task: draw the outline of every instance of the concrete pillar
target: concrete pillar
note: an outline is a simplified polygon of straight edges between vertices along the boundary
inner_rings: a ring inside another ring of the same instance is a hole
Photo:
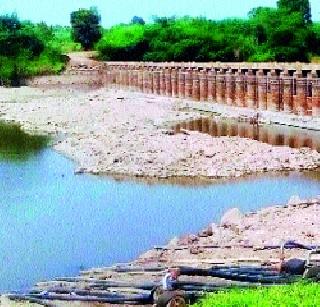
[[[137,91],[138,89],[138,67],[134,66],[133,71],[133,91]]]
[[[239,107],[244,107],[245,105],[245,89],[244,76],[241,71],[242,70],[238,70],[235,74],[235,105]]]
[[[296,84],[296,94],[294,97],[294,110],[296,114],[300,115],[304,115],[307,111],[307,79],[303,77],[302,72],[297,70],[294,74],[294,76]]]
[[[200,90],[200,101],[207,101],[208,97],[208,83],[207,72],[204,68],[204,70],[201,70],[199,74]]]
[[[116,67],[115,76],[116,74],[115,80],[116,80],[115,84],[116,82],[116,88],[119,88],[120,84],[120,76],[121,78],[119,67]]]
[[[124,84],[127,88],[129,85],[129,66],[126,66],[125,69],[124,82]]]
[[[111,75],[111,71],[110,67],[107,66],[106,68],[105,75],[105,85],[108,89],[109,88],[111,87],[112,79]]]
[[[192,98],[192,94],[193,78],[193,72],[191,68],[190,68],[186,71],[185,78],[185,98],[190,99]]]
[[[221,69],[217,72],[216,79],[216,99],[217,103],[226,103],[225,100],[225,74],[223,70]]]
[[[258,106],[259,110],[266,110],[267,108],[267,78],[264,73],[263,70],[258,70],[257,75],[257,96]]]
[[[225,97],[227,105],[233,105],[233,103],[235,100],[235,78],[233,74],[231,69],[230,69],[226,72],[225,81],[226,82],[225,89]]]
[[[139,67],[138,72],[138,88],[139,92],[143,92],[144,83],[143,82],[143,67]]]
[[[216,101],[216,73],[215,69],[210,69],[207,74],[208,82],[208,101]]]
[[[149,72],[147,68],[146,67],[143,71],[143,91],[144,93],[148,93],[148,84]]]
[[[171,77],[171,83],[172,93],[172,97],[178,98],[179,97],[178,86],[178,71],[174,68],[173,70],[172,68]]]
[[[159,70],[158,69],[154,71],[153,72],[153,93],[159,95],[160,95],[160,74],[161,74]]]
[[[166,96],[172,97],[172,92],[171,75],[171,68],[169,68],[165,70],[165,82]]]
[[[160,95],[165,95],[166,93],[166,78],[165,69],[162,67],[157,68],[159,69],[160,73]]]
[[[314,79],[312,85],[312,116],[316,117],[320,117],[320,79],[318,78],[316,79]]]
[[[282,93],[282,110],[289,113],[292,112],[293,108],[293,83],[292,78],[293,77],[289,76],[288,70],[285,70],[281,72],[280,76],[282,88],[283,88]]]
[[[247,78],[247,95],[246,99],[247,103],[247,107],[254,109],[258,108],[257,107],[257,103],[256,96],[257,86],[256,77],[254,73],[250,68],[246,74]]]
[[[180,68],[180,69],[178,73],[178,80],[179,92],[179,96],[180,98],[184,98],[185,96],[185,70],[184,68]]]
[[[133,88],[133,72],[132,67],[129,67],[128,74],[128,84],[129,90],[132,90]]]
[[[198,70],[194,70],[192,75],[193,79],[192,80],[192,99],[196,101],[199,101],[200,99],[200,85],[199,74]]]
[[[270,92],[268,89],[267,98],[267,109],[271,111],[279,111],[280,109],[280,82],[275,70],[273,70],[268,73],[268,85],[270,88]]]
[[[308,73],[307,78],[307,114],[305,115],[312,116],[313,102],[313,84],[315,79],[317,79],[317,75],[316,71],[311,71],[313,72]]]

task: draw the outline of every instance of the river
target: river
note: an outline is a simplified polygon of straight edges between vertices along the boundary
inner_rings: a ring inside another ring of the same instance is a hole
[[[15,126],[4,124],[0,124],[0,292],[11,290],[23,290],[31,287],[35,282],[61,276],[77,275],[81,269],[106,265],[132,260],[141,253],[155,245],[163,244],[173,237],[187,233],[196,232],[213,221],[218,221],[222,214],[229,208],[237,206],[244,212],[255,210],[263,206],[285,202],[293,195],[298,195],[302,198],[320,194],[318,173],[314,172],[277,175],[269,174],[207,185],[188,186],[167,183],[153,184],[131,181],[118,181],[113,179],[87,175],[74,175],[74,163],[47,146],[48,139],[40,136],[28,136]]]

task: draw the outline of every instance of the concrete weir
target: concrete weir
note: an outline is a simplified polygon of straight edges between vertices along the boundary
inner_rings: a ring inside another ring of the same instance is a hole
[[[126,87],[131,90],[173,97],[190,99],[196,101],[210,101],[232,106],[247,107],[256,110],[265,110],[289,113],[300,115],[320,117],[320,65],[313,64],[291,63],[175,63],[125,62],[106,62],[99,68],[99,74],[102,79],[102,83],[109,86],[116,85],[122,88]]]

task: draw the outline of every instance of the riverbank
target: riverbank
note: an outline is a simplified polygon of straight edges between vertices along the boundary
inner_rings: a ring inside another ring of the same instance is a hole
[[[73,91],[65,96],[56,95],[44,90],[35,97],[29,96],[27,102],[22,91],[32,92],[28,87],[20,89],[22,95],[14,93],[16,98],[9,103],[6,95],[0,101],[0,119],[19,123],[27,131],[49,134],[60,137],[53,143],[53,148],[75,161],[78,166],[75,173],[88,173],[106,175],[143,177],[164,179],[179,177],[215,179],[237,177],[250,174],[271,171],[314,169],[320,166],[320,153],[307,148],[295,149],[284,147],[277,147],[246,138],[232,137],[227,136],[216,138],[194,131],[186,131],[181,134],[174,134],[164,127],[169,124],[201,117],[199,111],[181,110],[181,102],[173,98],[162,97],[118,90],[99,89],[88,92]],[[0,92],[9,90],[1,88]]]
[[[279,246],[284,243],[292,240],[298,243],[306,245],[320,245],[320,222],[318,218],[320,211],[320,195],[313,198],[302,200],[297,196],[291,197],[287,204],[270,206],[255,212],[243,214],[236,208],[228,210],[222,217],[220,223],[213,223],[206,228],[195,234],[189,234],[172,239],[167,245],[155,247],[139,257],[135,262],[140,264],[161,263],[165,263],[169,266],[190,265],[203,265],[207,266],[224,263],[250,263],[279,262],[280,252]],[[289,249],[285,251],[285,258],[296,257],[306,258],[306,250],[297,248],[295,249]]]
[[[99,289],[99,295],[106,295],[118,291],[126,293],[149,293],[145,290],[132,289],[129,285],[143,285],[158,284],[165,273],[165,269],[169,267],[182,266],[201,268],[209,268],[215,265],[260,265],[264,263],[279,263],[281,255],[279,245],[288,240],[295,240],[297,244],[318,245],[320,241],[320,222],[318,218],[320,211],[320,195],[309,199],[301,200],[296,196],[291,198],[287,204],[276,205],[254,212],[243,214],[237,209],[227,211],[219,223],[214,223],[197,234],[189,234],[172,240],[165,246],[155,248],[142,255],[136,260],[130,263],[117,264],[111,267],[93,268],[82,272],[76,277],[61,277],[52,281],[40,282],[33,288],[36,293],[47,291],[53,294],[55,290],[63,289],[64,293],[78,293],[92,291],[92,295],[97,294]],[[213,283],[218,287],[227,288],[233,285],[246,286],[246,283],[227,280],[218,277],[198,276],[181,276],[178,281],[189,283]],[[292,257],[299,257],[305,259],[308,251],[300,248],[285,249],[284,256],[286,260]],[[64,306],[62,301],[55,301],[54,306]],[[79,303],[69,302],[70,306],[74,306]],[[100,306],[110,306],[105,303]],[[44,298],[42,302],[47,302]]]

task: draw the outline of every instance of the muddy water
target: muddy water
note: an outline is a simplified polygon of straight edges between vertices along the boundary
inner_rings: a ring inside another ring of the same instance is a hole
[[[244,212],[258,209],[265,205],[284,203],[293,195],[298,195],[302,198],[320,194],[318,173],[288,173],[275,176],[268,174],[261,176],[203,186],[185,186],[169,184],[156,184],[150,185],[141,182],[121,181],[85,175],[81,176],[74,175],[75,165],[69,160],[47,147],[42,137],[25,135],[17,126],[2,125],[0,132],[0,293],[9,290],[21,290],[29,288],[38,281],[61,276],[75,276],[83,269],[132,260],[140,254],[155,245],[165,244],[172,237],[188,233],[195,233],[213,221],[217,221],[226,210],[236,206]]]
[[[254,125],[247,122],[241,122],[216,118],[211,118],[203,117],[203,118],[182,122],[172,127],[176,134],[184,130],[197,131],[211,135],[215,137],[226,136],[238,136],[244,138],[248,138],[260,141],[261,142],[277,146],[287,146],[294,148],[308,147],[316,150],[320,153],[320,131],[315,131],[292,127],[272,125]]]

